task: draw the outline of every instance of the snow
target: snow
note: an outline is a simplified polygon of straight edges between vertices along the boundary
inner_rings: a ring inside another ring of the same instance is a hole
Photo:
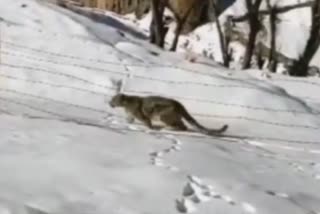
[[[97,22],[42,1],[30,0],[0,0],[1,25],[0,106],[0,214],[69,213],[112,213],[116,214],[169,213],[224,213],[299,214],[320,212],[319,178],[320,174],[319,105],[319,78],[312,77],[303,79],[287,77],[277,74],[266,77],[256,70],[240,71],[226,70],[208,59],[197,56],[194,63],[186,59],[186,54],[166,52],[152,46],[132,32],[134,28],[129,24],[125,27],[114,21],[120,18],[111,14],[107,23]],[[151,131],[139,124],[127,124],[122,109],[111,109],[107,103],[112,95],[119,91],[132,94],[156,94],[177,98],[204,125],[215,128],[229,123],[228,137],[210,137],[190,132],[182,133],[165,130]]]
[[[297,9],[283,14],[278,17],[280,21],[278,23],[277,41],[279,45],[277,49],[279,51],[289,58],[298,58],[301,53],[304,49],[306,41],[309,35],[310,17],[310,8],[303,8],[301,9]],[[209,23],[198,28],[189,35],[185,36],[190,40],[188,48],[197,53],[201,54],[205,52],[210,56],[219,61],[222,61],[222,56],[220,52],[219,39],[218,37],[215,23]],[[238,0],[225,11],[219,18],[222,24],[224,23],[227,16],[242,16],[247,11],[244,0]],[[265,36],[262,32],[261,39],[267,47],[269,45],[270,31],[268,21],[266,18],[264,25],[267,31]],[[271,2],[271,4],[277,4],[279,7],[294,4],[305,2],[305,1],[290,0],[282,1],[276,0]],[[243,48],[235,47],[233,43],[232,46],[236,53],[235,54],[236,61],[239,61],[239,55],[243,56],[244,50]],[[237,29],[246,34],[248,31],[248,26],[246,22],[237,24]],[[311,63],[314,65],[318,65],[318,57],[315,57],[315,60]],[[265,2],[262,3],[261,9],[266,8]]]
[[[311,24],[311,19],[310,8],[300,8],[280,15],[277,27],[278,30],[277,35],[277,44],[280,44],[276,49],[286,56],[293,59],[297,59],[304,49],[309,35],[309,28]],[[186,35],[181,35],[178,46],[178,52],[192,52],[215,60],[222,63],[222,55],[221,53],[219,39],[215,23],[209,23],[199,27],[192,32]],[[227,8],[219,18],[221,23],[223,24],[228,16],[242,16],[246,11],[245,0],[237,0]],[[234,52],[234,60],[238,63],[240,60],[240,56],[243,56],[244,50],[243,45],[238,44],[237,42],[232,42],[231,46]],[[135,22],[137,27],[144,29],[147,33],[151,18],[149,13],[141,20],[135,20],[131,16],[131,20]],[[272,5],[285,6],[292,4],[302,3],[308,0],[275,0],[270,2]],[[266,28],[266,32],[261,35],[259,39],[267,46],[269,46],[270,31],[269,26],[268,19],[265,19],[264,24]],[[175,24],[172,24],[165,41],[169,44],[173,42],[174,34]],[[238,25],[237,29],[247,35],[248,30],[248,26],[246,22],[236,24]],[[310,65],[320,66],[319,62],[320,50],[316,55]],[[262,9],[266,9],[265,2],[263,2],[261,8]]]
[[[310,7],[298,8],[282,14],[278,18],[279,20],[277,24],[277,50],[286,56],[291,59],[297,59],[304,50],[309,33],[309,28],[311,24],[311,16]],[[178,43],[177,52],[196,55],[200,55],[218,62],[223,62],[219,39],[215,22],[212,22],[198,27],[192,32],[186,35],[181,35]],[[112,18],[132,28],[136,28],[137,32],[145,35],[149,35],[149,27],[151,20],[151,12],[147,13],[142,19],[138,20],[134,14],[128,14],[124,16],[117,15],[108,11],[107,12],[103,12],[107,17]],[[222,26],[228,16],[241,16],[247,11],[244,0],[238,0],[233,2],[234,1],[225,2],[225,6],[226,8],[219,18]],[[231,63],[231,67],[237,69],[245,50],[241,43],[234,41],[230,45],[233,51],[233,58],[234,62]],[[259,33],[258,40],[262,42],[268,47],[270,43],[270,31],[267,17],[263,22],[266,29]],[[166,48],[169,49],[174,39],[176,26],[175,22],[169,23],[169,30],[166,36]],[[270,3],[279,7],[306,2],[307,0],[274,0]],[[248,25],[245,21],[241,23],[237,23],[237,30],[247,34],[248,30]],[[311,65],[320,67],[320,51],[318,51],[311,62]],[[165,16],[171,17],[174,19],[173,13],[166,9],[165,12]],[[266,9],[267,7],[264,1],[262,2],[261,9]],[[279,73],[281,73],[282,69],[279,69]],[[278,66],[283,66],[283,63]]]

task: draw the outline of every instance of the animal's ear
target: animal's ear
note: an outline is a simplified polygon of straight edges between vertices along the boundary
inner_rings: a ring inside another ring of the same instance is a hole
[[[121,90],[123,85],[123,80],[111,79],[111,82],[114,87],[115,87],[116,91],[116,93],[120,93]]]

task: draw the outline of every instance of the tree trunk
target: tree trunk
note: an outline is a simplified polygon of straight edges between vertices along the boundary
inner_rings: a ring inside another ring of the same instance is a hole
[[[257,35],[260,29],[259,10],[262,0],[257,0],[253,3],[252,4],[252,0],[246,0],[247,10],[248,8],[249,20],[249,25],[250,29],[249,31],[248,42],[246,46],[246,49],[243,63],[242,67],[243,69],[247,69],[251,67],[251,63],[252,57],[254,53],[255,44]]]
[[[307,76],[308,74],[308,68],[311,61],[313,57],[317,51],[320,45],[320,0],[315,0],[313,5],[312,8],[312,23],[310,31],[310,35],[303,53],[300,58],[296,61],[290,69],[288,74],[295,76]]]
[[[259,29],[259,22],[256,18],[252,18],[249,22],[250,22],[250,28],[248,42],[246,46],[246,49],[243,64],[242,68],[245,69],[247,69],[251,67],[251,62],[254,51],[256,39]]]
[[[152,19],[150,29],[150,42],[153,43],[162,48],[164,47],[164,32],[163,19],[164,7],[159,0],[152,0]]]
[[[261,43],[257,45],[256,49],[257,51],[256,50],[257,54],[256,53],[257,60],[257,65],[259,69],[263,69],[263,67],[265,63],[265,62],[262,52],[262,45]]]
[[[224,35],[220,21],[218,15],[219,9],[216,3],[215,4],[215,0],[212,0],[211,2],[214,12],[213,10],[215,21],[216,19],[216,25],[218,33],[220,44],[221,51],[223,59],[223,64],[225,67],[229,67],[230,62],[229,45],[230,40],[228,39],[229,37],[229,35]],[[230,24],[231,19],[228,19],[227,22],[227,28],[231,27]],[[227,32],[230,30],[228,29],[225,31]]]
[[[270,41],[270,47],[268,59],[269,63],[269,70],[274,73],[276,72],[277,68],[276,48],[276,25],[277,17],[276,8],[271,6],[270,4],[270,0],[268,0],[268,5],[270,12],[269,23],[270,21],[270,32],[271,36]]]
[[[177,19],[177,26],[174,39],[172,45],[170,49],[170,51],[176,51],[177,46],[179,41],[179,38],[183,28],[184,24],[185,23],[181,23],[183,22],[179,20],[179,22]]]
[[[156,32],[154,20],[153,18],[152,20],[149,27],[150,35],[149,37],[150,43],[155,44],[156,44]]]
[[[179,39],[180,36],[186,21],[192,10],[196,4],[199,4],[199,2],[198,0],[194,0],[193,4],[188,9],[188,11],[184,14],[182,18],[179,17],[179,14],[175,14],[175,17],[177,22],[177,26],[174,39],[172,45],[170,49],[170,51],[176,51],[177,45],[178,45]],[[203,0],[200,1],[203,2]]]
[[[308,40],[308,42],[303,55],[295,62],[289,71],[289,74],[293,76],[302,76],[300,77],[306,76],[308,75],[308,71],[309,65],[314,55],[318,49],[320,44],[320,39],[318,38],[314,40],[311,40],[313,39]],[[320,37],[320,35],[317,36]]]

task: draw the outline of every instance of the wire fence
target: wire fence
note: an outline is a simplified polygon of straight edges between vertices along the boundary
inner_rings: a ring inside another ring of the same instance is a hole
[[[92,58],[86,58],[53,52],[43,50],[30,47],[12,42],[4,41],[0,41],[4,44],[22,49],[57,57],[67,59],[77,60],[78,61],[91,63],[92,62],[99,63],[105,65],[111,65],[123,67],[139,67],[146,68],[159,66],[159,67],[163,68],[167,67],[179,69],[186,71],[190,71],[195,74],[197,71],[179,67],[171,65],[161,65],[153,63],[146,64],[141,62],[139,63],[126,63],[122,61],[117,62],[113,61],[108,61]],[[154,78],[143,76],[135,75],[135,77],[152,81],[164,82],[173,84],[186,85],[200,85],[208,87],[235,88],[258,90],[260,90],[253,86],[249,86],[228,84],[220,85],[222,84],[216,84],[199,82],[189,81],[181,81],[161,79]],[[19,57],[36,61],[41,62],[46,62],[56,64],[63,64],[82,68],[90,70],[105,72],[124,74],[125,76],[125,72],[123,72],[108,70],[104,67],[105,68],[99,68],[95,67],[87,66],[81,64],[50,60],[46,58],[42,59],[26,55],[19,53],[19,54],[9,51],[2,50],[2,54],[6,55]],[[273,81],[299,83],[320,87],[320,83],[315,82],[306,80],[302,80],[283,78],[278,78]],[[236,78],[228,77],[227,80],[234,81],[232,80],[238,81],[240,80]],[[257,81],[257,79],[251,78],[247,79],[242,80],[252,80]],[[308,98],[306,97],[300,97],[303,98]],[[273,93],[276,95],[278,93]]]
[[[140,67],[147,68],[151,67],[170,68],[189,72],[196,73],[208,76],[216,77],[217,75],[210,74],[183,67],[180,67],[176,65],[168,64],[148,63],[140,61],[139,63],[130,63],[120,62],[108,61],[99,59],[91,58],[87,58],[71,55],[65,54],[49,51],[39,49],[30,47],[25,45],[22,45],[11,41],[5,40],[1,40],[2,45],[7,45],[11,47],[21,48],[19,49],[27,50],[38,53],[42,53],[47,55],[52,56],[69,59],[77,60],[83,62],[92,62],[99,63],[107,65],[114,65],[123,66]],[[320,83],[312,81],[307,80],[303,80],[288,78],[278,78],[274,80],[277,81],[297,83],[302,83],[306,84],[320,87]],[[226,77],[228,80],[233,81],[239,81],[239,78]],[[240,80],[250,80],[257,81],[257,79],[255,78],[243,78]],[[251,87],[249,88],[255,89],[255,87]],[[176,81],[172,81],[175,82],[176,84]]]
[[[208,118],[226,119],[233,120],[243,120],[256,123],[274,126],[280,127],[291,128],[298,128],[314,130],[319,130],[320,128],[318,127],[311,126],[307,125],[287,124],[278,122],[274,122],[243,116],[231,116],[207,114],[193,113],[192,114],[199,117]],[[77,108],[89,110],[101,113],[107,113],[111,114],[111,112],[103,111],[105,110],[100,110],[83,106],[81,105],[76,105],[71,103],[63,102],[49,98],[46,98],[42,96],[37,96],[23,92],[20,92],[16,90],[13,90],[4,88],[0,88],[0,92],[1,91],[13,94],[23,95],[28,97],[37,98],[41,100],[45,100],[49,101],[56,102],[67,105],[68,106],[72,106]],[[44,85],[52,87],[64,88],[69,89],[75,90],[92,94],[96,94],[98,96],[110,97],[113,95],[109,94],[101,93],[89,90],[78,88],[71,87],[63,85],[57,85],[50,83],[38,81],[32,81],[18,78],[6,75],[1,75],[0,73],[0,77],[2,77],[20,81],[26,81],[31,83]]]
[[[35,95],[19,91],[11,89],[4,88],[0,88],[0,92],[4,92],[13,94],[20,95],[27,98],[34,98],[39,100],[48,101],[55,103],[62,104],[62,105],[74,107],[80,109],[88,110],[93,112],[104,113],[111,113],[104,110],[88,107],[83,105],[79,105],[63,101],[59,100],[57,100],[47,97]]]
[[[97,83],[81,77],[78,75],[51,70],[38,66],[19,65],[5,62],[1,56],[9,56],[15,58],[19,61],[23,59],[39,63],[50,63],[56,65],[64,65],[81,68],[88,70],[120,75],[124,78],[131,79],[135,78],[149,81],[153,81],[176,85],[199,85],[204,87],[227,88],[238,88],[252,90],[259,90],[254,87],[238,84],[216,84],[193,81],[180,81],[156,78],[139,75],[134,74],[131,70],[133,68],[148,68],[156,66],[163,67],[169,67],[196,73],[200,71],[189,70],[181,67],[170,65],[149,64],[139,63],[127,63],[119,57],[118,62],[112,61],[107,61],[90,58],[85,58],[48,51],[42,50],[11,42],[0,40],[0,43],[4,44],[9,47],[13,47],[32,52],[33,54],[18,53],[10,50],[5,50],[2,44],[0,51],[1,64],[1,70],[10,69],[14,69],[21,72],[29,71],[36,72],[40,72],[62,77],[97,87],[104,90],[104,92],[87,89],[86,87],[78,87],[57,83],[53,83],[40,80],[34,80],[26,79],[6,73],[0,73],[0,78],[10,79],[31,84],[37,84],[53,88],[67,89],[99,96],[107,97],[111,97],[118,87]],[[283,109],[269,108],[232,103],[227,103],[215,100],[192,98],[194,97],[174,96],[172,98],[180,100],[187,100],[200,103],[207,103],[224,107],[229,107],[245,109],[251,111],[260,111],[284,114],[303,114],[307,115],[318,116],[320,112],[314,111],[305,111],[290,109]],[[316,126],[295,124],[289,124],[242,116],[232,116],[196,113],[191,113],[197,117],[224,119],[245,121],[277,127],[300,129],[306,129],[312,131],[318,131],[320,127]],[[46,101],[103,114],[109,114],[123,118],[121,115],[117,115],[108,111],[62,101],[47,97],[32,94],[12,89],[4,88],[0,88],[0,92],[18,95],[21,96]],[[64,115],[35,106],[5,97],[0,97],[1,101],[18,105],[37,111],[61,118],[66,118]],[[293,140],[269,137],[249,136],[233,136],[240,138],[297,143],[320,143],[320,142]],[[283,78],[276,81],[298,82],[315,86],[320,86],[320,84],[313,81],[288,79]],[[36,57],[34,53],[39,53],[46,56],[52,56],[56,60]],[[130,90],[129,93],[136,93],[148,95],[153,93],[150,91],[138,91]],[[104,67],[96,67],[84,65],[93,62],[99,64]],[[115,70],[105,68],[106,65],[119,66],[119,69]],[[80,61],[81,63],[71,62],[67,60]],[[11,113],[6,110],[0,110],[0,112]],[[230,78],[231,81],[236,78]]]
[[[190,97],[174,96],[163,94],[165,96],[181,100],[187,100],[199,103],[204,103],[222,106],[227,107],[232,107],[250,110],[259,111],[269,112],[278,113],[300,114],[310,115],[314,115],[316,116],[320,114],[320,112],[305,111],[282,109],[269,108],[245,105],[233,103],[227,103],[213,100],[203,99],[194,98]],[[154,92],[148,91],[139,91],[131,90],[127,93],[132,93],[148,95],[152,94]]]
[[[175,96],[171,98],[173,98],[182,100],[186,100],[203,103],[207,103],[217,105],[229,107],[233,107],[251,110],[260,111],[279,113],[299,114],[314,115],[316,116],[320,114],[320,112],[305,111],[282,109],[269,108],[261,107],[231,103],[227,103],[213,100],[203,99],[194,98],[190,97]],[[41,68],[28,66],[23,66],[6,63],[0,64],[5,67],[8,67],[23,70],[28,70],[40,72],[44,72],[73,79],[89,84],[102,88],[107,89],[116,90],[116,87],[113,87],[95,83],[85,79],[79,77],[74,75],[64,73]],[[129,93],[152,94],[152,91],[138,91],[130,90]],[[113,73],[124,75],[122,74],[128,74],[128,72],[124,73],[124,72],[113,71],[109,73]],[[143,79],[153,79],[151,78],[147,78],[140,76],[133,75],[134,78]],[[229,85],[220,85],[221,87],[226,88],[230,88]],[[174,84],[173,82],[162,81],[167,83]],[[105,70],[105,72],[109,72],[109,70]],[[66,88],[69,86],[63,86]],[[160,81],[162,80],[157,80]]]
[[[24,66],[7,63],[1,63],[1,66],[13,69],[16,69],[21,71],[24,72],[25,70],[39,72],[51,74],[57,76],[59,76],[74,80],[91,85],[93,85],[102,89],[112,89],[110,90],[116,89],[115,87],[101,84],[79,77],[74,75],[68,74],[62,72],[54,71],[43,68],[36,67],[30,66]]]
[[[197,102],[207,103],[224,106],[242,108],[252,110],[282,113],[302,114],[319,115],[319,112],[309,112],[303,111],[282,109],[266,108],[259,107],[232,103],[226,103],[212,100],[192,98],[190,97],[178,97],[176,96],[172,98],[185,100],[189,100]],[[35,71],[39,71],[74,79],[103,88],[116,89],[116,88],[95,83],[85,79],[80,78],[77,76],[59,72],[36,67],[27,66],[23,66],[6,63],[2,63],[3,66],[20,69],[23,69]],[[172,84],[199,84],[196,82],[183,82],[166,80],[151,78],[143,76],[136,75],[132,75],[131,77],[153,81],[157,81]],[[95,68],[69,63],[73,66],[76,65],[80,67],[85,68],[89,70],[96,70],[123,75],[130,73],[126,67],[126,72],[113,71],[109,70]],[[198,83],[208,87],[213,87],[230,88],[234,87],[247,89],[249,88],[244,86],[238,85],[213,85]],[[21,57],[15,54],[11,54],[5,51],[0,52],[8,55],[16,57]],[[129,91],[142,94],[150,94],[153,92],[133,91]],[[55,64],[62,64],[59,62],[55,62]],[[63,87],[68,88],[68,85]],[[40,61],[46,61],[44,60],[37,60]],[[122,65],[119,62],[118,65]],[[15,78],[12,75],[11,78]],[[42,83],[39,80],[38,83]],[[35,58],[30,57],[33,59]],[[80,90],[82,89],[77,89]],[[96,92],[91,92],[94,93]]]
[[[27,46],[12,42],[6,41],[2,41],[2,44],[12,47],[18,48],[24,50],[30,51],[36,53],[44,54],[48,56],[57,57],[66,59],[77,60],[82,62],[93,63],[98,63],[106,65],[116,65],[123,66],[123,64],[119,64],[119,62],[109,61],[99,59],[91,58],[84,58],[82,57],[65,54],[49,51],[38,49]],[[132,63],[131,66],[144,66],[140,63],[135,63],[137,64]]]
[[[11,79],[17,81],[34,84],[38,84],[43,85],[49,87],[61,89],[68,89],[81,92],[89,93],[95,95],[102,96],[106,96],[111,97],[112,95],[111,93],[109,94],[97,91],[95,91],[83,88],[71,86],[61,84],[57,84],[43,81],[24,79],[19,77],[11,76],[13,75],[0,74],[1,79],[2,78]],[[108,88],[110,89],[114,89],[116,88],[110,87]]]
[[[110,64],[119,66],[124,67],[125,71],[113,70],[83,65],[83,64],[72,63],[64,61],[55,61],[47,58],[43,59],[19,53],[15,53],[10,51],[1,51],[3,55],[22,58],[35,61],[40,62],[52,63],[58,65],[67,65],[80,68],[86,69],[92,71],[97,71],[117,74],[122,75],[128,75],[128,72],[132,78],[143,79],[143,80],[154,81],[171,84],[180,85],[198,85],[206,87],[227,88],[237,88],[253,90],[259,90],[257,87],[241,85],[240,84],[236,85],[232,84],[216,84],[199,82],[187,81],[180,81],[164,79],[154,78],[141,75],[132,74],[132,72],[130,72],[128,67],[130,66],[149,67],[149,65],[145,65],[141,64],[137,65],[128,64],[121,62],[121,59],[119,59],[119,62],[113,62]],[[67,59],[72,59],[83,60],[83,58],[72,56],[68,56]],[[267,93],[271,93],[277,96],[284,96],[275,92],[270,91]],[[309,83],[312,85],[317,85],[318,83],[311,82],[307,81],[302,82],[305,83]],[[46,51],[41,50],[37,50],[42,53]],[[287,81],[283,79],[279,79],[279,81]],[[61,57],[65,57],[67,55],[61,55]],[[86,59],[89,61],[94,61],[91,59]],[[293,113],[299,113],[298,111]]]

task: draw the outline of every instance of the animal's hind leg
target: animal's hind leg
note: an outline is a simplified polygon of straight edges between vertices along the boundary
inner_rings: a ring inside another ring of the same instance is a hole
[[[159,128],[153,125],[151,120],[142,113],[140,112],[136,112],[134,115],[137,119],[141,121],[144,125],[151,129],[156,130]]]
[[[160,116],[160,120],[172,129],[178,131],[187,131],[188,129],[186,125],[183,122],[181,118],[175,115],[171,114],[164,114]]]
[[[182,131],[187,131],[188,129],[186,125],[185,125],[181,119],[180,119],[176,121],[174,121],[176,122],[172,124],[171,127],[173,130]]]

